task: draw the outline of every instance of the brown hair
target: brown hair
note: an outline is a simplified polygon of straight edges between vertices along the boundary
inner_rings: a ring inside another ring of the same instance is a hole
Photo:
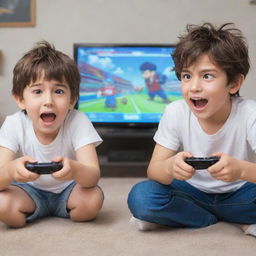
[[[55,50],[55,46],[51,45],[46,41],[37,42],[37,46],[25,54],[17,63],[14,68],[13,73],[13,83],[12,94],[21,98],[23,98],[23,92],[26,86],[35,81],[42,75],[44,75],[44,79],[49,80],[55,80],[61,82],[66,82],[69,86],[71,93],[71,100],[77,99],[79,94],[80,76],[79,71],[76,64],[70,57],[59,51]]]
[[[205,23],[201,26],[193,25],[187,25],[187,34],[179,37],[179,41],[176,46],[176,48],[172,54],[175,66],[174,69],[179,80],[181,79],[181,72],[184,67],[188,67],[196,61],[198,57],[205,53],[207,53],[214,63],[216,63],[219,67],[223,69],[227,76],[228,80],[228,84],[236,79],[239,74],[246,76],[250,67],[247,43],[240,30],[233,27],[234,23],[227,23],[216,29],[211,23]],[[239,96],[239,92],[237,92],[234,96]]]

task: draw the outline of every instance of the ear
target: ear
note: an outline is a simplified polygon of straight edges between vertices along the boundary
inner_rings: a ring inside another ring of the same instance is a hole
[[[76,96],[73,100],[72,98],[70,102],[70,107],[69,107],[71,111],[72,108],[73,110],[75,106],[78,99]]]
[[[238,92],[240,89],[243,83],[245,78],[244,79],[244,75],[240,74],[240,76],[239,74],[231,84],[229,92],[230,94],[234,94]]]
[[[13,97],[16,103],[21,110],[24,110],[25,108],[25,106],[24,99],[16,95],[13,95]]]

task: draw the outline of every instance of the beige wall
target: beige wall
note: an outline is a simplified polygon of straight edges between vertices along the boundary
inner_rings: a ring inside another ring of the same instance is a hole
[[[244,97],[256,99],[256,86],[255,81],[256,73],[255,69],[256,61],[256,5],[249,4],[250,0],[36,0],[36,26],[31,28],[0,28],[0,48],[3,54],[3,62],[0,66],[0,123],[5,116],[17,110],[11,96],[12,70],[18,59],[38,41],[44,39],[49,41],[55,45],[55,47],[73,57],[73,43],[83,42],[104,43],[175,43],[178,35],[184,32],[186,24],[190,23],[197,24],[206,21],[212,22],[218,25],[227,22],[234,22],[244,33],[248,40],[250,57],[252,66],[241,93]]]

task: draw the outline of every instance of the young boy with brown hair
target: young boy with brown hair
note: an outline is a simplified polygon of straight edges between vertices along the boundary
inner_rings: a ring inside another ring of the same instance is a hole
[[[128,200],[129,207],[133,215],[132,222],[136,224],[140,230],[144,230],[156,228],[158,224],[173,227],[191,227],[198,228],[214,224],[219,221],[223,221],[242,224],[242,228],[247,234],[256,235],[256,222],[256,165],[255,161],[256,143],[256,102],[252,100],[246,100],[239,96],[239,91],[250,68],[247,44],[240,30],[234,28],[232,24],[225,24],[218,28],[209,23],[198,26],[188,26],[186,35],[180,37],[173,55],[176,73],[181,82],[181,86],[184,99],[172,103],[167,106],[154,138],[156,145],[148,169],[148,180],[135,185],[130,192]],[[219,161],[207,168],[199,170],[188,164],[185,160],[190,157],[208,157],[211,156],[219,157]]]
[[[73,109],[78,99],[80,75],[76,64],[71,58],[59,51],[47,42],[43,41],[23,56],[16,65],[13,72],[13,87],[12,92],[14,99],[21,110],[14,114],[7,117],[0,130],[0,221],[12,227],[22,227],[27,223],[46,216],[56,216],[70,219],[74,221],[87,221],[95,218],[103,203],[103,193],[97,185],[100,177],[100,171],[95,147],[102,141],[89,120],[85,115]],[[45,163],[60,162],[62,166],[60,170],[52,173],[40,175],[26,169],[26,163]]]

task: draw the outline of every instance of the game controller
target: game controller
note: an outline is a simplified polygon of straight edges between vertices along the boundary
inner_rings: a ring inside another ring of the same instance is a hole
[[[25,164],[25,168],[32,172],[39,174],[39,175],[44,174],[50,174],[57,171],[61,170],[63,166],[61,162],[55,162],[43,163],[39,163],[35,162],[37,163],[27,163]]]
[[[219,161],[219,157],[187,157],[189,158],[185,158],[185,162],[190,165],[196,169],[206,169],[212,165]]]

